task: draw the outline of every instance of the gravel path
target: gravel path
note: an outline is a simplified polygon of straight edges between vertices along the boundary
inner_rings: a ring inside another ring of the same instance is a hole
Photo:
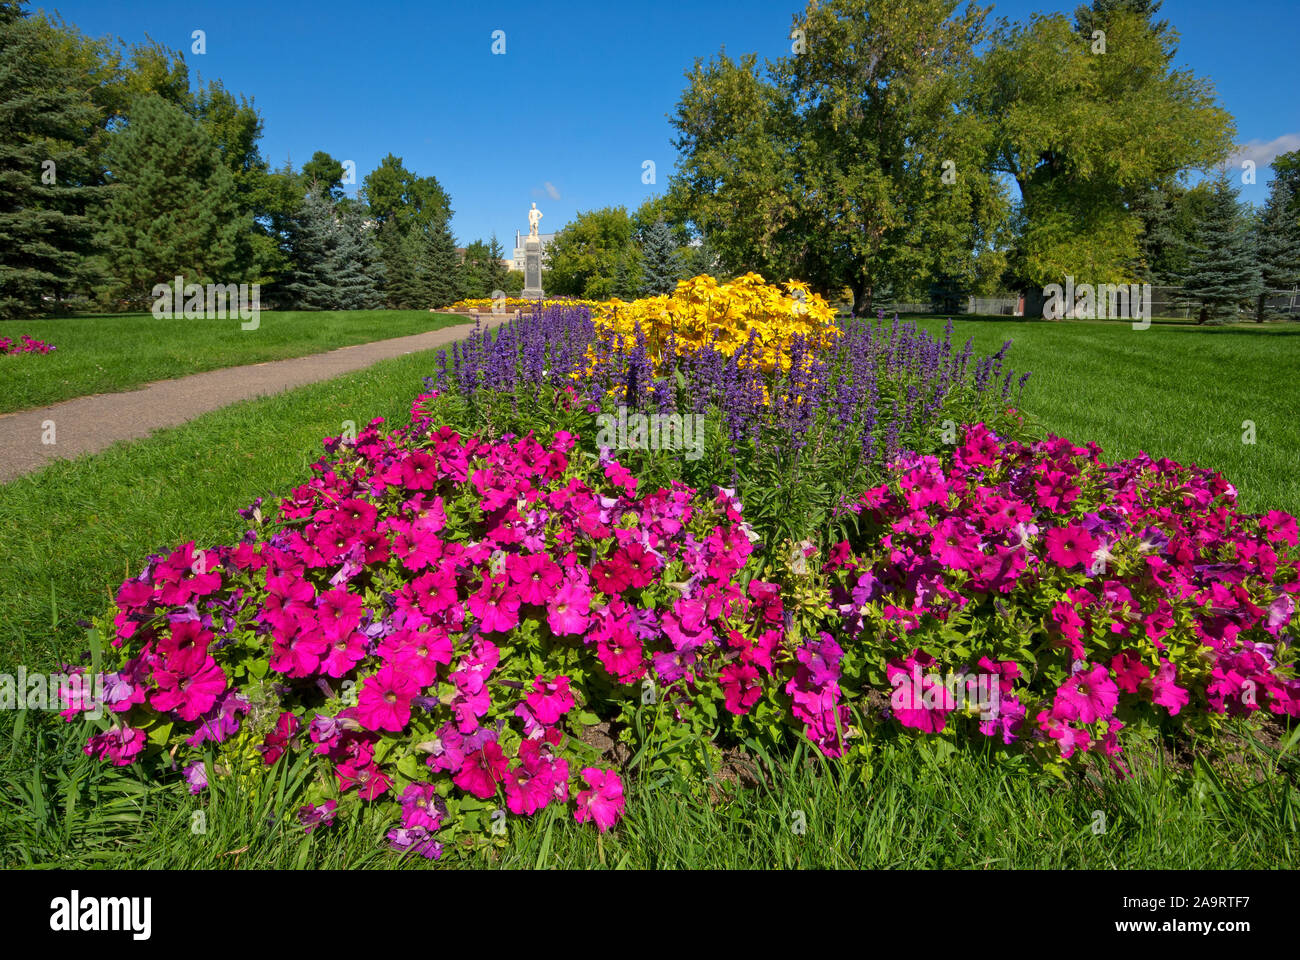
[[[54,459],[69,459],[101,451],[118,442],[146,437],[155,430],[182,424],[200,415],[245,399],[273,394],[371,366],[381,360],[413,352],[441,347],[468,336],[473,323],[442,328],[424,333],[344,347],[321,354],[210,371],[151,384],[126,392],[86,396],[44,407],[0,415],[0,484],[42,468]],[[492,326],[514,315],[481,315],[483,326]],[[52,422],[55,442],[45,443]]]

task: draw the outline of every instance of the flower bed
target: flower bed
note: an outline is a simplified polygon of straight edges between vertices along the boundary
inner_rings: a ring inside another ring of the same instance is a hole
[[[603,336],[600,321],[585,307],[555,307],[515,319],[493,330],[478,328],[462,343],[440,353],[439,368],[427,384],[445,394],[436,414],[466,429],[521,433],[562,428],[585,437],[593,453],[604,444],[647,483],[667,483],[676,478],[696,487],[743,487],[748,518],[768,541],[824,536],[840,501],[854,499],[902,449],[931,453],[956,440],[957,424],[984,421],[1003,431],[1019,430],[1019,418],[1006,406],[1029,377],[1006,369],[1004,349],[987,357],[975,357],[971,340],[957,349],[949,328],[938,338],[904,321],[847,320],[820,348],[795,333],[777,364],[756,362],[759,334],[753,329],[745,346],[731,353],[710,343],[682,351],[671,333],[656,345],[639,325],[630,350],[622,337]],[[680,431],[677,444],[601,436],[596,415],[622,416],[620,410],[633,414],[703,418],[704,424],[689,458],[683,458]]]
[[[1096,446],[1033,437],[1005,403],[1014,384],[1002,352],[982,359],[907,325],[852,321],[815,349],[795,334],[781,363],[751,363],[749,349],[655,347],[638,324],[630,350],[620,336],[604,340],[588,307],[543,309],[457,346],[412,409],[411,424],[386,435],[376,420],[353,442],[330,437],[312,478],[263,514],[260,502],[244,512],[254,526],[238,545],[152,556],[101,623],[117,651],[101,697],[109,713],[85,751],[115,764],[141,763],[202,793],[212,776],[255,781],[281,761],[307,771],[297,814],[308,833],[379,805],[394,849],[432,858],[490,841],[494,824],[565,804],[577,821],[607,831],[624,811],[623,773],[587,740],[593,726],[614,734],[651,770],[672,769],[698,781],[723,745],[756,744],[779,753],[803,738],[829,758],[867,757],[878,737],[918,737],[1026,756],[1056,773],[1095,757],[1117,766],[1134,737],[1218,738],[1227,716],[1300,716],[1294,649],[1300,544],[1295,517],[1243,514],[1221,475],[1144,456],[1108,465]],[[651,412],[675,411],[702,401],[716,424],[705,462],[682,484],[653,452],[591,442],[596,417],[616,403]],[[68,719],[96,705],[83,694],[69,698]]]
[[[43,341],[33,339],[30,335],[23,334],[18,343],[9,337],[0,337],[0,355],[24,353],[36,353],[47,354],[57,349],[56,347]]]
[[[288,751],[311,750],[320,771],[301,815],[311,829],[364,801],[399,800],[401,823],[389,837],[395,847],[438,857],[446,843],[481,826],[496,806],[523,817],[572,798],[574,817],[607,830],[622,810],[621,780],[573,735],[589,724],[642,700],[641,682],[649,675],[668,699],[680,688],[707,702],[740,703],[761,670],[770,675],[781,636],[781,602],[775,586],[737,580],[751,550],[749,537],[731,496],[703,497],[688,489],[646,491],[616,462],[571,461],[572,438],[559,433],[545,449],[531,438],[487,445],[438,428],[418,412],[410,429],[383,437],[374,423],[351,446],[332,441],[316,477],[281,502],[273,519],[252,508],[259,527],[235,547],[195,551],[193,543],[156,558],[118,591],[112,630],[122,661],[105,681],[112,726],[92,737],[85,750],[110,762],[178,765],[196,793],[214,772],[253,778]]]
[[[1095,444],[1081,447],[1056,437],[1029,445],[1004,441],[980,425],[970,429],[949,465],[930,457],[904,457],[887,482],[866,492],[857,506],[865,521],[858,537],[832,546],[825,568],[851,677],[890,691],[892,719],[917,732],[955,736],[964,729],[1009,743],[1022,742],[1045,759],[1066,759],[1090,749],[1114,758],[1121,750],[1118,733],[1130,724],[1173,726],[1180,735],[1214,735],[1223,717],[1260,711],[1300,717],[1300,682],[1293,678],[1295,596],[1300,590],[1297,520],[1277,510],[1257,518],[1237,512],[1234,489],[1218,474],[1147,457],[1107,465]],[[972,682],[992,695],[974,706],[966,695]],[[960,678],[945,688],[933,680]]]

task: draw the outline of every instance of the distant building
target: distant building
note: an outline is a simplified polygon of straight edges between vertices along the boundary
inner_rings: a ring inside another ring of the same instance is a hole
[[[523,272],[525,268],[524,234],[520,231],[516,231],[516,244],[514,248],[514,258],[510,266],[511,269]],[[538,238],[541,245],[542,261],[544,268],[548,263],[548,256],[547,251],[550,244],[555,239],[556,233],[539,233]]]

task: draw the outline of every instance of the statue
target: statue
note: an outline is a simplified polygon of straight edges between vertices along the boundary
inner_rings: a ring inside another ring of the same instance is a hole
[[[538,228],[539,222],[543,215],[537,208],[536,203],[532,202],[532,209],[528,212],[529,228],[529,237],[534,238],[538,237]]]

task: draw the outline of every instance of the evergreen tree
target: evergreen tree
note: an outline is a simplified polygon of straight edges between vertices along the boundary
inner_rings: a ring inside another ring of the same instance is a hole
[[[616,266],[611,291],[612,295],[627,301],[632,301],[647,294],[643,284],[641,265],[630,250],[621,252]]]
[[[334,203],[323,191],[317,190],[308,194],[286,228],[286,251],[290,266],[284,281],[276,289],[277,298],[286,308],[312,310],[344,310],[373,308],[379,305],[378,283],[382,268],[371,229],[363,223],[359,212]]]
[[[284,278],[276,288],[276,301],[286,309],[313,310],[329,309],[332,303],[332,280],[333,252],[336,245],[332,204],[318,192],[308,193],[285,227],[285,247],[289,265]]]
[[[1216,181],[1206,213],[1197,226],[1190,245],[1188,269],[1183,278],[1184,293],[1188,301],[1199,309],[1199,322],[1234,319],[1243,307],[1254,304],[1262,289],[1258,264],[1252,242],[1238,200],[1238,193],[1224,173]]]
[[[196,121],[180,108],[153,94],[135,100],[127,127],[114,134],[107,154],[113,178],[102,238],[110,268],[123,295],[143,301],[154,284],[181,276],[192,283],[249,281],[233,275],[239,235],[249,233],[248,218],[239,216],[234,181],[213,143]]]
[[[48,296],[55,304],[85,280],[85,258],[93,249],[93,217],[105,192],[89,148],[102,115],[92,102],[89,78],[69,69],[53,50],[53,35],[25,15],[17,3],[0,3],[0,319],[36,315],[44,310]]]
[[[434,308],[446,307],[462,297],[461,264],[455,248],[455,241],[447,223],[443,222],[426,233],[416,230],[412,233],[420,241],[421,251],[417,264],[424,301],[418,306]]]
[[[373,226],[366,223],[360,213],[354,207],[339,204],[335,209],[338,240],[334,252],[334,310],[374,309],[382,305],[379,288],[383,275],[383,265],[380,259]]]
[[[379,227],[377,242],[383,273],[383,299],[388,307],[394,309],[411,309],[423,299],[423,293],[416,269],[416,260],[419,252],[417,234],[405,234],[398,223],[390,220]]]
[[[1256,321],[1264,322],[1266,314],[1266,301],[1271,291],[1293,291],[1300,282],[1300,224],[1292,213],[1294,195],[1288,183],[1279,177],[1271,181],[1269,197],[1257,227],[1257,252],[1263,289],[1259,294],[1256,307]]]
[[[468,246],[461,264],[462,272],[462,287],[466,298],[485,298],[491,295],[494,276],[492,268],[490,247],[488,243],[477,239]]]
[[[642,237],[641,248],[642,254],[641,287],[644,295],[652,296],[672,293],[682,276],[682,268],[676,242],[670,229],[664,220],[660,219],[647,229]]]
[[[1182,240],[1177,231],[1174,208],[1176,184],[1153,186],[1136,193],[1132,211],[1141,219],[1143,230],[1139,243],[1139,256],[1133,272],[1144,282],[1163,283],[1171,278],[1171,263],[1181,250]]]
[[[510,268],[504,263],[504,249],[494,232],[490,239],[488,247],[489,263],[489,296],[493,295],[498,291],[504,292],[508,282],[508,273]]]

